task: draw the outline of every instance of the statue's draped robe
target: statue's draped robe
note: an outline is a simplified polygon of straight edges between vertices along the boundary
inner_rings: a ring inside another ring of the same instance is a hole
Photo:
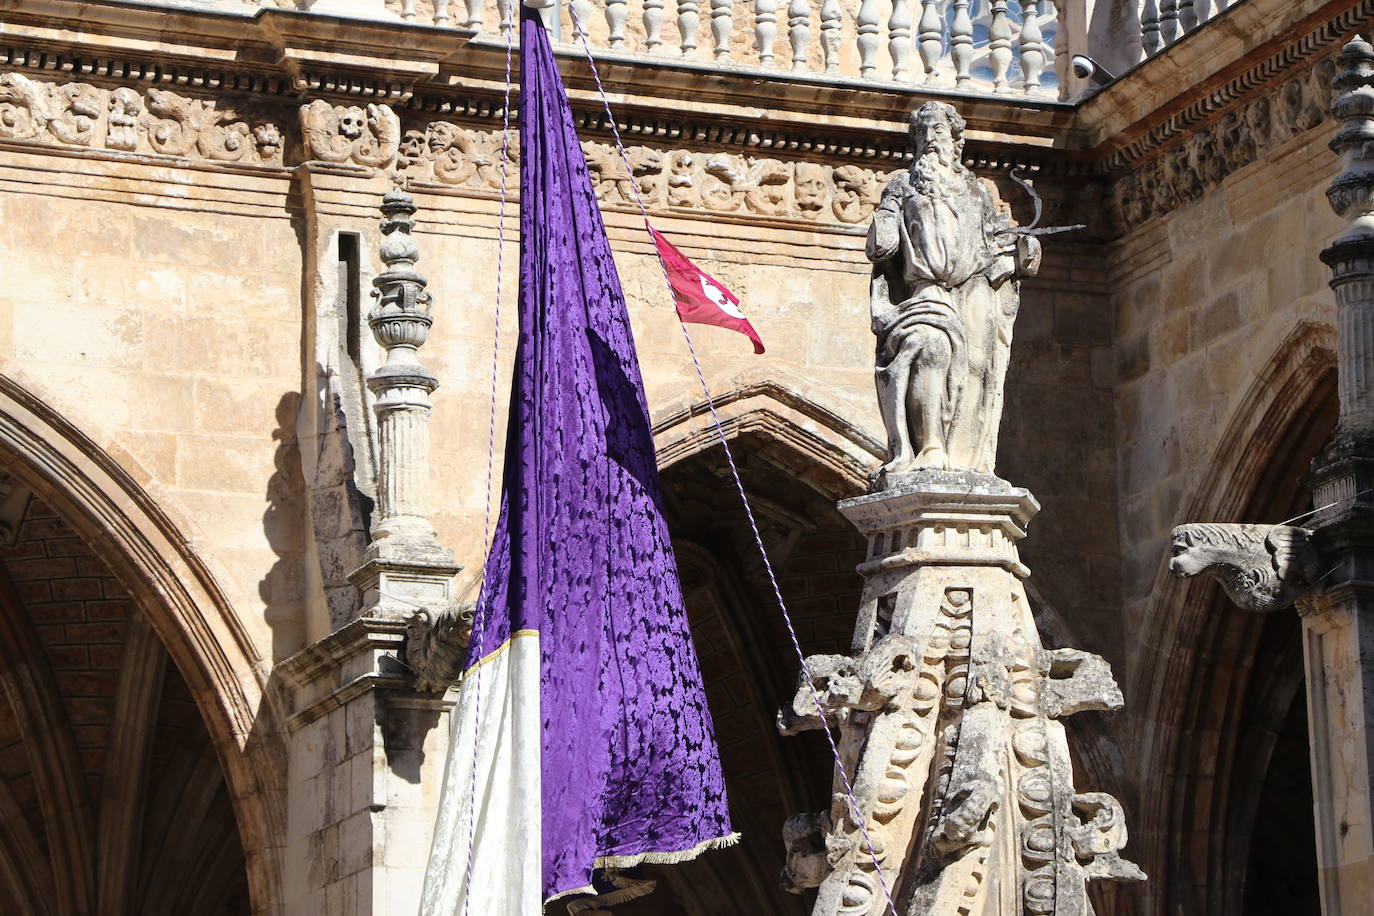
[[[875,263],[871,292],[872,323],[877,339],[877,366],[880,376],[920,327],[933,327],[948,336],[952,357],[946,380],[944,416],[946,447],[951,465],[992,472],[1001,404],[1001,391],[1017,302],[1016,283],[1008,281],[1015,269],[1015,257],[1001,250],[998,234],[1010,225],[987,189],[970,174],[959,177],[945,193],[922,193],[907,170],[890,181],[875,212],[867,243],[867,256]],[[904,392],[900,393],[896,417],[907,424]]]

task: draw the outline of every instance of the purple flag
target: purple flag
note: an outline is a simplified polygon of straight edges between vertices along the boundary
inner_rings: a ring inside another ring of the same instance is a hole
[[[483,916],[533,916],[552,898],[591,890],[594,868],[681,861],[733,841],[719,759],[664,516],[648,412],[623,295],[555,59],[537,13],[521,6],[520,168],[521,196],[520,330],[510,405],[500,515],[487,562],[466,676],[454,720],[444,794],[424,891],[423,913],[456,916],[464,909]]]

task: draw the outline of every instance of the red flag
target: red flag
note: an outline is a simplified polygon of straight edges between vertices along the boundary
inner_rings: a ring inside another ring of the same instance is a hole
[[[751,339],[756,355],[766,352],[763,343],[751,324],[739,308],[739,299],[719,282],[696,266],[655,229],[648,227],[668,276],[675,299],[678,316],[682,321],[712,325],[738,331]]]

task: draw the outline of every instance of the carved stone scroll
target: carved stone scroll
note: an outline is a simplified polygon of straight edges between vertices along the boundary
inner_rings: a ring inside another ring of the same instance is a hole
[[[396,161],[401,139],[400,119],[388,105],[369,103],[366,107],[334,105],[324,100],[316,100],[301,107],[299,114],[306,158],[333,163],[348,163],[371,168],[384,168]]]

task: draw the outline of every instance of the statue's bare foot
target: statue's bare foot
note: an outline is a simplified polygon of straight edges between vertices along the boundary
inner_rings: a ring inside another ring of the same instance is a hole
[[[945,449],[940,446],[929,446],[922,449],[914,463],[915,467],[927,468],[948,469],[948,458]]]

